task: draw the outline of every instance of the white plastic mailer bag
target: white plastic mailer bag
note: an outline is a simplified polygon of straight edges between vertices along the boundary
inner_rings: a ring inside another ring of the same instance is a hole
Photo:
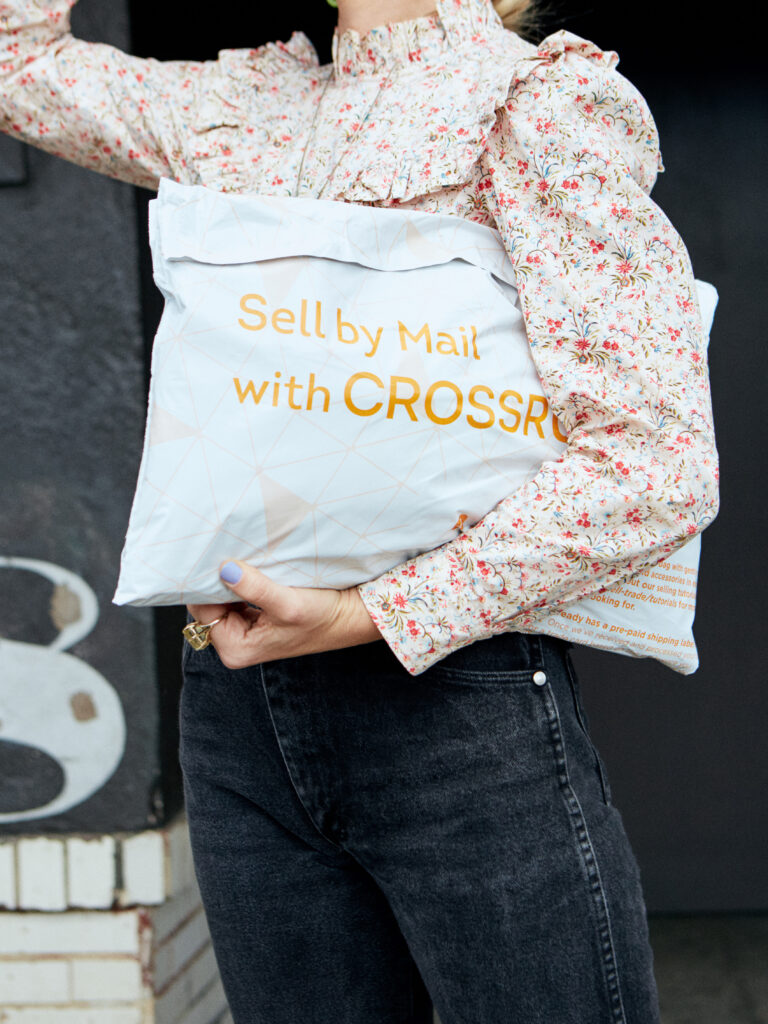
[[[228,601],[232,596],[217,578],[221,560],[250,561],[277,581],[288,585],[343,588],[368,580],[418,553],[445,544],[535,474],[545,460],[559,458],[566,441],[544,395],[529,349],[511,263],[496,230],[451,216],[374,208],[324,200],[233,195],[164,180],[150,207],[150,235],[155,279],[166,300],[154,345],[148,416],[143,455],[114,599],[117,604],[156,605]],[[550,617],[544,632],[630,654],[651,655],[686,673],[697,666],[692,634],[699,541],[696,537],[675,556],[625,585],[631,611],[618,588]],[[699,299],[711,323],[717,292],[702,282]],[[650,601],[674,589],[674,604]]]

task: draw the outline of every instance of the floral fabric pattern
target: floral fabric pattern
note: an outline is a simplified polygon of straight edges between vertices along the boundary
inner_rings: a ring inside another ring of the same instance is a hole
[[[543,613],[609,588],[669,555],[712,521],[718,510],[718,470],[702,322],[689,255],[679,235],[649,194],[662,166],[656,127],[643,96],[616,70],[617,55],[564,30],[535,46],[503,28],[490,0],[436,0],[437,14],[377,28],[362,36],[350,30],[333,38],[333,64],[323,68],[305,35],[252,50],[223,50],[215,62],[161,62],[131,57],[111,47],[75,40],[68,31],[70,0],[0,0],[0,129],[59,156],[136,185],[155,189],[160,176],[234,192],[317,195],[330,199],[453,214],[497,227],[512,261],[531,348],[547,399],[569,437],[561,459],[545,463],[535,478],[442,548],[426,553],[357,588],[375,623],[406,669],[416,675],[457,648],[502,631],[535,632]]]

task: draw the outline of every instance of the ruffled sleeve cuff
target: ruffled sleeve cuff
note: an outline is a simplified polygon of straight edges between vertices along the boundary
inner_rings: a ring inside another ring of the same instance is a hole
[[[420,555],[373,580],[359,585],[357,589],[374,623],[397,658],[410,674],[418,675],[454,651],[510,627],[494,621],[495,589],[502,600],[506,593],[503,580],[482,560],[474,562],[474,573],[484,577],[483,581],[467,579],[472,562],[465,562],[457,552],[457,540],[446,546]]]

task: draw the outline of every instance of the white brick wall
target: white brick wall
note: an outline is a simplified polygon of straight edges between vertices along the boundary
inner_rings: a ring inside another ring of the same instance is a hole
[[[41,1003],[67,1003],[70,997],[68,962],[61,960],[10,960],[0,963],[0,990],[3,994],[4,1003],[26,1005]]]
[[[95,908],[102,908],[111,906],[114,896],[118,854],[117,844],[114,836],[105,835],[94,837],[71,837],[66,840],[67,880],[68,905],[72,907]]]
[[[118,895],[119,905],[128,906],[136,904],[147,905],[162,903],[170,889],[166,852],[165,833],[160,830],[140,833],[123,839],[120,844],[122,860],[122,888]]]
[[[136,1002],[145,998],[151,994],[143,976],[141,962],[137,959],[111,959],[94,957],[86,959],[72,960],[70,964],[70,995],[72,1000],[89,1003]]]
[[[49,911],[71,908],[108,909],[115,907],[162,905],[171,895],[180,893],[196,885],[186,822],[183,816],[166,828],[138,833],[94,836],[27,836],[0,838],[0,909],[44,910]]]
[[[16,887],[15,846],[11,844],[0,844],[0,908],[4,907],[14,910],[17,904]]]
[[[19,906],[52,911],[66,909],[67,899],[65,869],[65,844],[59,841],[53,842],[44,837],[22,838],[17,841],[17,886]]]
[[[139,936],[136,915],[128,912],[70,912],[58,914],[33,913],[27,912],[22,914],[0,913],[0,958],[15,955],[93,955],[108,951],[113,954],[139,955]]]
[[[131,835],[48,837],[11,837],[0,841],[0,968],[1,1024],[231,1024],[194,875],[186,823],[182,817],[169,827]]]
[[[152,1011],[139,1007],[124,1007],[114,1006],[95,1009],[85,1007],[69,1008],[64,1007],[46,1008],[4,1008],[3,1024],[152,1024],[154,1017],[147,1015]]]

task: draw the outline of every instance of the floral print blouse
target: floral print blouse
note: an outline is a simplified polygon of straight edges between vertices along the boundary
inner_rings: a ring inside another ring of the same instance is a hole
[[[358,588],[369,613],[402,664],[415,675],[462,646],[503,631],[536,631],[538,615],[615,585],[665,557],[713,520],[718,508],[718,470],[702,322],[688,250],[666,216],[648,196],[662,167],[656,126],[643,96],[616,70],[617,55],[567,31],[554,32],[537,46],[504,29],[489,0],[436,0],[436,14],[375,29],[362,36],[352,30],[334,36],[332,65],[322,66],[304,34],[256,49],[224,50],[215,62],[160,61],[135,58],[106,45],[81,42],[69,34],[69,0],[0,0],[0,129],[59,156],[130,183],[155,189],[161,176],[226,191],[301,195],[459,215],[498,228],[512,260],[531,349],[548,400],[569,438],[561,459],[546,462],[535,478],[450,542],[410,560]]]

